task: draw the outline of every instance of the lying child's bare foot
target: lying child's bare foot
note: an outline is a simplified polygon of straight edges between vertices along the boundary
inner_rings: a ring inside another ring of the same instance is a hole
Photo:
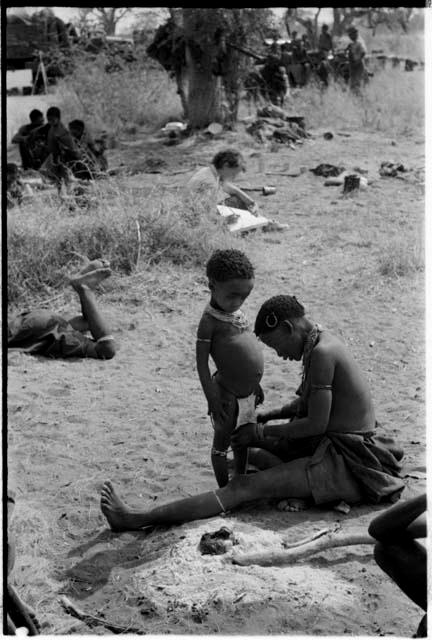
[[[105,268],[110,268],[110,263],[108,260],[101,258],[90,261],[86,257],[84,263],[78,273],[81,275],[87,273],[100,269]]]
[[[112,530],[117,532],[138,529],[142,528],[136,526],[136,520],[133,512],[117,495],[110,481],[106,481],[103,485],[101,492],[101,499],[100,503],[101,509],[107,520]]]
[[[97,269],[84,273],[79,273],[74,276],[69,277],[69,284],[75,289],[82,285],[86,285],[90,288],[94,288],[104,280],[110,276],[112,272],[110,268],[105,267]]]
[[[292,498],[294,499],[287,499],[280,501],[277,505],[277,509],[281,511],[299,512],[309,509],[309,504],[307,500]]]

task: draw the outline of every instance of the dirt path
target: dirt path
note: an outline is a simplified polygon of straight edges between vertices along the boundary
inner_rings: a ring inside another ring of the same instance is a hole
[[[115,359],[107,363],[94,361],[53,362],[14,353],[9,355],[9,470],[18,487],[15,527],[19,546],[13,582],[36,608],[45,625],[44,633],[108,633],[102,625],[91,629],[63,613],[57,599],[64,593],[88,612],[102,612],[107,620],[149,633],[230,634],[413,635],[422,614],[382,573],[373,561],[370,546],[328,551],[290,568],[235,567],[214,556],[201,556],[196,548],[201,534],[227,524],[233,528],[245,549],[278,545],[282,533],[298,540],[337,521],[347,530],[365,530],[377,507],[353,508],[348,516],[316,508],[301,514],[279,513],[271,503],[245,508],[233,514],[147,535],[140,533],[110,534],[99,511],[98,494],[101,483],[111,477],[129,503],[153,504],[215,488],[209,461],[210,427],[194,364],[195,327],[209,295],[202,272],[164,267],[129,277],[114,276],[99,299],[121,348]],[[379,273],[379,261],[399,250],[402,261],[406,258],[406,239],[422,242],[423,189],[417,182],[378,177],[380,161],[397,159],[410,167],[423,166],[423,140],[410,139],[399,146],[376,134],[355,132],[326,141],[319,135],[298,149],[266,154],[266,171],[276,171],[284,165],[313,167],[322,162],[367,168],[376,181],[365,191],[347,200],[309,171],[296,178],[266,176],[265,183],[277,186],[276,195],[258,198],[264,213],[290,225],[290,230],[282,235],[257,233],[239,242],[256,265],[256,285],[245,307],[251,319],[265,298],[278,293],[295,293],[312,317],[342,335],[369,379],[383,433],[395,437],[405,449],[406,498],[425,489],[424,345],[424,284],[421,270],[392,279]],[[264,384],[267,408],[285,401],[298,385],[300,370],[294,363],[283,363],[266,349]],[[182,153],[181,148],[169,152],[169,170],[191,168],[206,158],[202,146]],[[169,173],[133,177],[144,185],[155,180],[173,184]],[[251,162],[243,183],[263,183]],[[146,283],[158,279],[158,292],[150,295]],[[65,294],[65,310],[74,312],[72,295]],[[215,142],[207,148],[207,158],[223,144]]]

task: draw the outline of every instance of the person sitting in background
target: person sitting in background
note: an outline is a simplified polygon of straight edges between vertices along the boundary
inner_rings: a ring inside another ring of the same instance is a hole
[[[115,343],[106,322],[97,308],[95,296],[92,289],[112,273],[106,260],[94,260],[81,269],[79,273],[69,279],[69,283],[79,296],[82,314],[67,320],[58,314],[45,310],[24,311],[15,315],[8,323],[8,349],[54,358],[67,358],[74,357],[104,359],[112,359],[115,354]],[[91,334],[91,338],[84,335],[88,330]]]
[[[50,126],[47,137],[48,157],[42,166],[40,170],[56,183],[59,192],[69,187],[72,180],[72,175],[71,166],[81,159],[81,155],[70,133],[66,128],[61,121],[61,113],[59,108],[55,107],[50,107],[47,111],[47,119]]]
[[[226,149],[217,153],[209,166],[201,168],[191,177],[186,186],[189,192],[209,196],[215,201],[215,204],[222,204],[226,206],[250,211],[255,216],[258,212],[258,207],[256,202],[232,182],[243,171],[245,171],[245,162],[241,153],[234,149]],[[287,225],[281,224],[275,221],[269,220],[268,224],[264,227],[267,230],[282,230],[287,228]]]
[[[30,122],[20,127],[17,133],[13,136],[12,143],[19,145],[19,151],[23,170],[32,169],[38,170],[46,157],[46,156],[41,160],[39,152],[36,156],[33,149],[34,145],[33,143],[36,138],[30,134],[46,126],[44,119],[43,113],[37,109],[33,109],[29,115]]]
[[[234,149],[226,149],[219,152],[214,156],[210,165],[200,169],[192,176],[187,184],[187,188],[193,192],[214,195],[217,203],[241,209],[249,210],[252,214],[257,212],[257,203],[238,187],[233,184],[233,180],[243,171],[245,171],[245,162],[241,153]]]
[[[76,178],[85,179],[92,179],[102,172],[106,172],[108,168],[108,162],[105,153],[106,147],[103,139],[94,140],[82,120],[76,119],[68,123],[68,127],[75,143],[81,154],[81,160],[72,165],[72,170]]]
[[[403,501],[383,512],[373,519],[368,530],[369,534],[378,541],[374,548],[374,558],[379,566],[416,605],[427,611],[427,555],[426,548],[416,539],[425,539],[427,535],[426,511],[427,507],[426,493],[413,498]],[[413,637],[427,637],[427,613],[421,620],[416,633]]]

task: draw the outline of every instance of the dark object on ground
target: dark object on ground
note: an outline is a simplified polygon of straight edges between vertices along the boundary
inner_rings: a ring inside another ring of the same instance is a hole
[[[318,165],[314,169],[310,169],[315,175],[325,177],[336,177],[346,169],[341,166],[337,166],[329,164],[323,163]]]
[[[382,162],[379,170],[379,174],[383,177],[397,177],[399,172],[407,172],[407,168],[403,164],[399,163],[394,163],[387,161]]]
[[[271,116],[262,116],[258,118],[247,127],[246,131],[259,142],[264,142],[267,140],[275,140],[280,143],[287,144],[298,143],[302,143],[309,135],[304,128],[304,118],[297,116],[279,116],[275,114]],[[271,107],[270,113],[273,113],[273,107]],[[264,112],[264,109],[259,112]]]
[[[325,132],[323,135],[324,139],[329,140],[333,139],[334,136],[332,132]]]
[[[350,174],[350,175],[345,176],[343,193],[345,194],[359,189],[360,187],[360,178],[358,175],[354,174]]]
[[[202,555],[221,555],[227,552],[228,548],[227,542],[231,542],[233,544],[237,544],[232,531],[226,527],[221,527],[218,531],[211,533],[206,533],[202,535],[199,545],[199,549]]]

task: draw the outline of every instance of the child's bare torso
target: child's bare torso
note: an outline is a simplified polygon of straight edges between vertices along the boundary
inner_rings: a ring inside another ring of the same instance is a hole
[[[218,379],[224,387],[238,397],[246,397],[255,391],[263,375],[264,365],[262,350],[257,338],[250,330],[240,328],[229,323],[212,318],[214,325],[210,354],[218,370]]]

